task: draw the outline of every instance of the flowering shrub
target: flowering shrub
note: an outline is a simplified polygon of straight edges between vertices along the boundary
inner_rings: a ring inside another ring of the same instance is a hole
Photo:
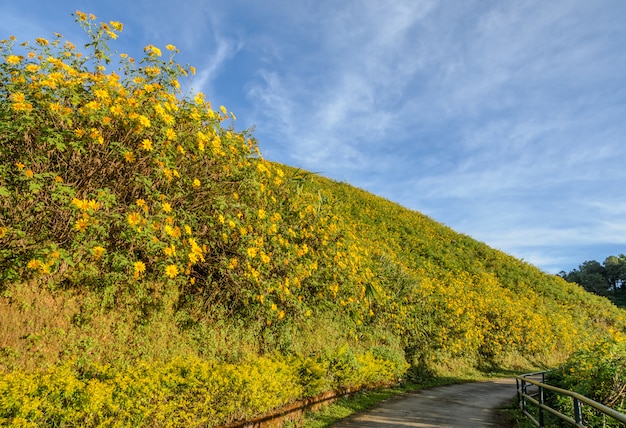
[[[164,364],[144,362],[124,369],[115,369],[106,365],[92,364],[79,370],[71,363],[50,368],[42,372],[22,372],[0,373],[0,423],[18,426],[77,426],[86,427],[107,425],[120,426],[217,426],[262,414],[280,406],[331,388],[339,389],[372,385],[389,380],[390,376],[404,372],[404,363],[395,368],[393,362],[368,352],[356,356],[349,376],[334,374],[329,364],[315,376],[325,380],[324,388],[312,387],[311,378],[302,377],[301,373],[320,364],[312,359],[295,360],[260,358],[248,363],[235,364],[217,364],[190,357],[174,359]]]
[[[288,316],[307,316],[309,302],[323,297],[356,296],[357,292],[331,271],[323,270],[323,261],[350,257],[344,250],[337,221],[323,197],[300,192],[282,167],[263,160],[253,137],[223,125],[236,117],[223,106],[215,111],[200,92],[189,98],[182,95],[179,79],[195,72],[193,67],[179,65],[173,60],[178,50],[169,44],[164,51],[152,45],[146,46],[144,58],[138,61],[123,54],[113,58],[107,45],[124,28],[120,22],[97,23],[94,16],[76,12],[76,20],[91,36],[90,53],[84,54],[59,35],[52,41],[40,38],[35,43],[16,48],[13,38],[2,41],[0,109],[0,199],[1,221],[0,283],[35,278],[54,285],[106,288],[114,300],[129,293],[145,308],[167,301],[182,304],[193,295],[207,304],[195,309],[194,318],[201,318],[208,305],[223,305],[271,324]],[[333,282],[329,290],[314,277]],[[109,64],[119,64],[117,71],[108,71]]]

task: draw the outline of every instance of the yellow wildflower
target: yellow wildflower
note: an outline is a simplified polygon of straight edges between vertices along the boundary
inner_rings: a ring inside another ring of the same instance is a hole
[[[179,274],[179,270],[177,266],[172,264],[173,265],[168,265],[165,269],[165,274],[170,278],[174,278]]]
[[[75,221],[74,225],[74,229],[79,232],[83,231],[88,227],[89,223],[89,217],[85,214],[84,216]]]
[[[41,264],[41,262],[40,261],[36,259],[33,259],[28,262],[27,267],[28,269],[35,270],[39,268]]]
[[[124,157],[127,163],[132,163],[135,161],[135,157],[133,152],[131,151],[127,151],[124,153]]]
[[[107,99],[109,96],[108,92],[104,89],[100,88],[94,90],[94,95],[98,98],[103,99]]]
[[[63,183],[63,178],[60,176],[56,176],[55,178],[55,182],[59,183]]]
[[[170,204],[166,202],[165,202],[163,203],[162,204],[162,208],[164,212],[169,213],[172,211],[172,208]]]
[[[127,219],[128,224],[132,226],[136,226],[140,224],[141,220],[141,216],[137,213],[136,212],[132,212],[128,214]]]
[[[177,50],[176,46],[175,46],[171,44],[167,44],[166,47],[167,50],[172,51],[173,51]]]
[[[20,103],[25,101],[25,96],[23,93],[19,92],[14,92],[16,93],[11,94],[10,99],[11,97],[11,100],[17,103]]]
[[[115,21],[110,21],[110,24],[113,29],[120,32],[123,31],[123,25],[121,22]]]
[[[22,59],[20,56],[14,55],[10,55],[5,58],[6,63],[10,64],[15,65],[20,63]]]
[[[106,251],[104,247],[100,246],[96,246],[92,248],[91,253],[94,258],[94,259],[98,260],[99,259],[103,256]]]
[[[30,169],[28,169],[23,173],[27,176],[25,177],[32,178],[34,176],[34,172]]]
[[[8,230],[8,228],[6,227],[0,227],[0,238],[3,238],[6,234]]]
[[[21,169],[25,168],[25,164],[24,164],[20,162],[16,162],[15,164],[18,169],[19,170],[23,170]]]
[[[193,187],[195,187],[196,188],[201,186],[201,183],[199,179],[195,178],[193,181]]]
[[[88,208],[94,211],[96,211],[100,208],[100,204],[98,201],[91,199],[88,202]]]
[[[141,261],[137,261],[133,263],[134,271],[134,276],[135,278],[139,278],[146,271],[146,267],[144,263]]]
[[[250,258],[252,258],[256,257],[257,253],[258,253],[258,249],[254,247],[250,247],[247,249],[247,253]]]
[[[151,140],[146,138],[147,139],[143,139],[140,145],[140,147],[147,151],[149,151],[153,150],[153,145]]]
[[[113,115],[117,116],[121,116],[123,114],[123,110],[120,105],[115,104],[110,107],[110,111]]]
[[[150,56],[156,56],[160,57],[162,54],[160,49],[152,45],[147,45],[144,49],[145,52]]]
[[[138,120],[141,126],[148,128],[151,126],[151,122],[150,121],[147,117],[143,115],[139,115],[138,118]]]
[[[176,256],[176,249],[174,245],[173,244],[169,246],[164,248],[164,252],[167,256],[171,257]]]
[[[198,92],[195,96],[194,99],[195,103],[199,105],[203,105],[204,103],[204,95],[202,92]]]

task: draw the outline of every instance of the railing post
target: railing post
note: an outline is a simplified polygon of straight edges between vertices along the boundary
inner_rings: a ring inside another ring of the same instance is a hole
[[[544,428],[544,410],[542,406],[544,405],[544,390],[543,386],[539,386],[539,404],[540,402],[539,409],[539,422],[540,428]]]
[[[525,395],[527,394],[527,386],[525,380],[521,380],[521,387],[522,393],[520,403],[522,411],[525,412],[526,410],[526,399]]]
[[[582,420],[582,410],[580,401],[575,397],[573,397],[574,417],[576,423],[580,426],[582,426],[583,421]]]

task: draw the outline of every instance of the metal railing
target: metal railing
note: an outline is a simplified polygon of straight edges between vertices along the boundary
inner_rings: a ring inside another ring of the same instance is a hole
[[[521,410],[537,427],[545,428],[545,417],[547,412],[572,425],[577,427],[584,428],[588,426],[584,424],[582,409],[584,405],[589,406],[621,423],[623,427],[626,427],[626,415],[577,393],[552,386],[545,383],[545,372],[537,372],[516,376],[518,402]],[[573,405],[573,418],[563,414],[557,410],[550,407],[546,404],[546,391],[550,391],[565,396],[571,397]],[[528,410],[528,404],[532,404],[537,407],[538,417],[533,416]]]

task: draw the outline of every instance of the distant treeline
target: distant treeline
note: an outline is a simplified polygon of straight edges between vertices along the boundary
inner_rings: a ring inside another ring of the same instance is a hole
[[[607,257],[602,264],[594,260],[583,262],[578,269],[574,269],[568,273],[564,271],[559,272],[559,276],[570,282],[578,283],[588,291],[592,292],[598,295],[607,297],[615,304],[619,306],[626,307],[626,255],[620,253],[620,255]]]

